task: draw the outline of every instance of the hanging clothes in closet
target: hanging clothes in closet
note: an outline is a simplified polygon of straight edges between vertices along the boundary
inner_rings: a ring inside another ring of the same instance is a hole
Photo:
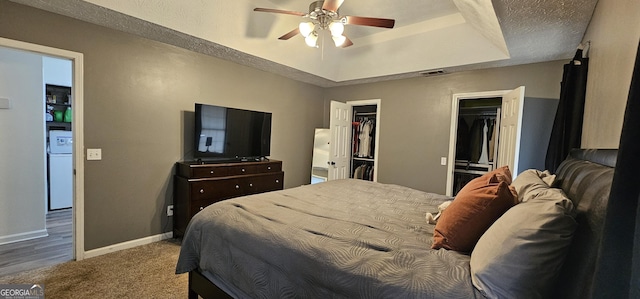
[[[459,117],[458,122],[456,148],[456,154],[455,156],[456,160],[470,160],[470,129],[466,121],[463,117]]]
[[[494,158],[495,152],[495,148],[497,136],[497,132],[496,119],[494,118],[492,119],[488,119],[487,121],[488,129],[488,133],[487,137],[489,141],[488,142],[488,160],[489,162],[493,162],[495,157]]]
[[[374,168],[372,164],[364,163],[366,164],[362,164],[354,169],[353,178],[358,179],[373,181],[374,176],[373,175]]]
[[[353,122],[352,136],[354,137],[353,142],[353,156],[363,158],[371,158],[373,157],[375,142],[374,138],[375,134],[375,123],[374,119],[366,117],[357,117],[356,121]]]
[[[488,164],[489,162],[493,161],[495,141],[495,118],[483,118],[485,117],[475,119],[470,129],[468,146],[469,158],[470,163]],[[467,141],[458,141],[458,145],[466,145]],[[462,152],[466,152],[463,148]]]
[[[458,129],[456,143],[456,158],[453,176],[453,196],[471,180],[480,176],[494,169],[495,147],[497,143],[497,132],[498,128],[494,114],[471,114],[470,117],[459,117],[458,122]],[[466,125],[468,120],[471,125],[471,126]]]

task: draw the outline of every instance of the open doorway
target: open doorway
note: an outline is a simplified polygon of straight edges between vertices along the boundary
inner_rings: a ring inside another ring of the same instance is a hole
[[[21,153],[29,150],[23,142],[5,143],[0,147],[0,163],[3,169],[13,169],[13,173],[6,171],[0,175],[6,181],[16,182],[2,187],[0,194],[0,210],[19,215],[22,210],[28,211],[29,217],[24,217],[25,213],[21,214],[22,218],[34,217],[30,221],[36,223],[36,227],[28,227],[25,232],[0,231],[0,240],[11,243],[25,239],[36,240],[47,234],[48,228],[44,228],[45,216],[50,211],[49,190],[46,180],[48,169],[46,146],[46,118],[47,106],[46,87],[41,81],[40,88],[26,88],[20,91],[21,85],[6,86],[0,89],[0,122],[13,122],[9,124],[0,123],[11,129],[2,134],[9,134],[2,140],[41,140],[41,144],[34,143],[34,148],[40,149],[39,153],[32,152],[27,158],[19,159]],[[73,209],[68,212],[71,217],[71,259],[81,260],[84,256],[84,196],[83,187],[84,183],[83,162],[83,129],[82,107],[83,101],[82,70],[83,60],[82,54],[69,51],[0,38],[0,49],[28,54],[32,62],[47,57],[65,60],[71,63],[71,83],[70,90],[74,100],[66,102],[69,117],[74,120],[68,124],[73,139],[62,138],[60,142],[74,140],[70,147],[72,167],[71,188]],[[28,71],[23,74],[23,70],[29,68],[34,69],[34,64],[10,58],[8,63],[4,63],[0,72],[5,72],[4,77],[15,77],[19,75],[29,75]],[[34,114],[32,123],[22,118],[22,114],[35,107],[39,112],[40,121]],[[34,198],[34,202],[39,201],[39,206],[26,206],[25,200],[14,200],[27,197]],[[34,180],[24,175],[28,169],[32,173],[39,173]],[[31,102],[32,108],[23,107],[24,102]],[[44,76],[41,68],[39,79],[42,81]],[[37,135],[33,139],[30,135]]]

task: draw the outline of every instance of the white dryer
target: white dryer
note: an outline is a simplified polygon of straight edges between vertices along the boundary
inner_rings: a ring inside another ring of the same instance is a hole
[[[48,173],[49,177],[49,210],[54,210],[68,208],[72,207],[73,197],[73,161],[72,157],[73,141],[71,131],[65,131],[53,130],[49,132],[49,169]]]

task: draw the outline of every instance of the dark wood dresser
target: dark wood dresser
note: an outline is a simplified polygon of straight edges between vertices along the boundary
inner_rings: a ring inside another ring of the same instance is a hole
[[[218,163],[206,164],[191,162],[176,162],[176,174],[174,178],[174,226],[173,233],[175,238],[182,237],[191,218],[202,209],[211,204],[223,200],[241,196],[283,189],[284,174],[281,161],[269,160],[270,161]]]

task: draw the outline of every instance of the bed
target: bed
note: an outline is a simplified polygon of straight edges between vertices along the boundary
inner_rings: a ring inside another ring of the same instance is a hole
[[[439,235],[438,225],[428,224],[425,218],[425,212],[438,212],[438,207],[452,199],[447,196],[419,191],[401,186],[357,180],[339,180],[228,200],[208,206],[191,220],[182,242],[176,273],[189,273],[189,298],[218,298],[222,297],[245,298],[471,298],[506,297],[515,294],[527,297],[583,298],[590,292],[603,219],[616,160],[616,150],[574,150],[560,166],[548,188],[534,188],[532,184],[519,182],[523,194],[534,194],[537,198],[513,206],[490,225],[470,251],[434,249],[434,230]],[[562,220],[545,218],[548,213],[534,220],[521,221],[524,208],[558,212]],[[547,193],[561,189],[563,197],[552,204],[541,200]],[[531,232],[534,224],[542,228]],[[539,240],[542,231],[545,239]],[[553,231],[564,225],[561,231]]]

